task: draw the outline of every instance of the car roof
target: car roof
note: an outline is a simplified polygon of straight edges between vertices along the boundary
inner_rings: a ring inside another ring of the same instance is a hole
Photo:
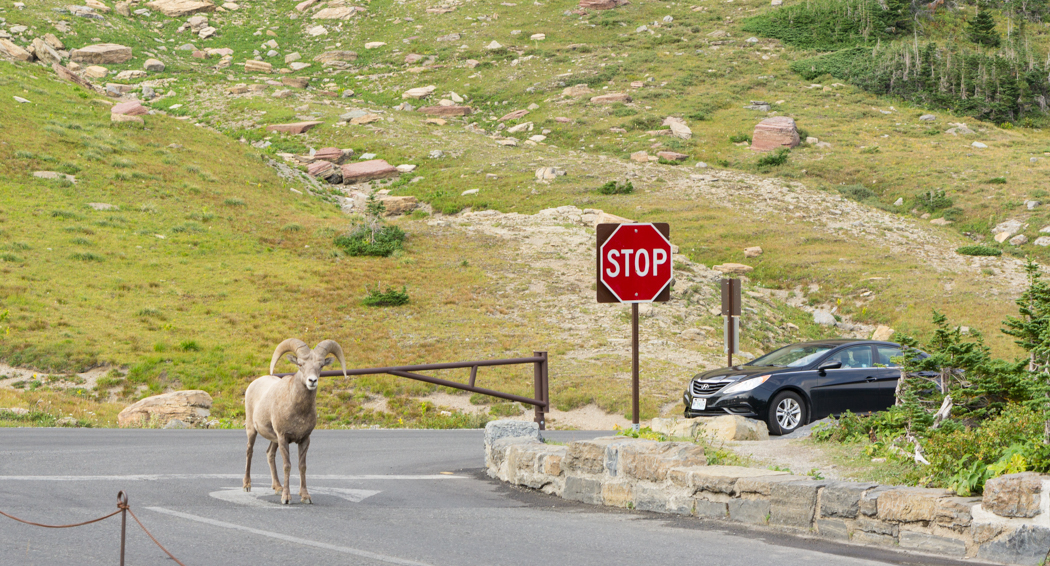
[[[817,340],[790,344],[785,346],[822,346],[834,348],[845,345],[862,344],[884,344],[898,346],[900,345],[892,342],[862,339],[828,339],[826,340]]]

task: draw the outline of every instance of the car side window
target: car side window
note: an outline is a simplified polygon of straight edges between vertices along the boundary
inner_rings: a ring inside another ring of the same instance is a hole
[[[876,345],[878,364],[885,367],[898,367],[898,364],[892,361],[895,357],[901,357],[903,354],[900,348],[892,346],[878,346]]]
[[[832,362],[836,361],[841,362],[843,368],[868,368],[873,367],[872,362],[872,354],[870,346],[859,346],[846,349],[832,355],[827,361]]]

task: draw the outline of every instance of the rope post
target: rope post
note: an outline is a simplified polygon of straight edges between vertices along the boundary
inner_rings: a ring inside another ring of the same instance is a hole
[[[126,531],[126,519],[128,507],[128,498],[124,491],[118,491],[118,506],[121,510],[121,528],[120,551],[120,566],[125,566],[125,553]]]

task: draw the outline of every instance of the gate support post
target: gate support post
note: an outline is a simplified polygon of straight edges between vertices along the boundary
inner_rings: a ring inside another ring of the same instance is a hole
[[[548,367],[547,352],[543,352],[533,351],[534,356],[543,359],[534,363],[534,398],[549,403],[547,396],[547,383]],[[545,430],[545,414],[549,407],[537,405],[534,407],[535,415],[534,421],[539,424],[539,430]]]

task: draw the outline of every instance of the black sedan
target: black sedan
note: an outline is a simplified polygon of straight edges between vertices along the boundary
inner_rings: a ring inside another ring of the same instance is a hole
[[[866,340],[826,340],[793,344],[781,348],[743,365],[700,373],[692,378],[684,394],[685,417],[737,415],[766,421],[771,435],[788,434],[807,423],[847,411],[862,413],[884,410],[894,404],[896,384],[901,372],[892,359],[902,356],[901,346],[895,343]]]

